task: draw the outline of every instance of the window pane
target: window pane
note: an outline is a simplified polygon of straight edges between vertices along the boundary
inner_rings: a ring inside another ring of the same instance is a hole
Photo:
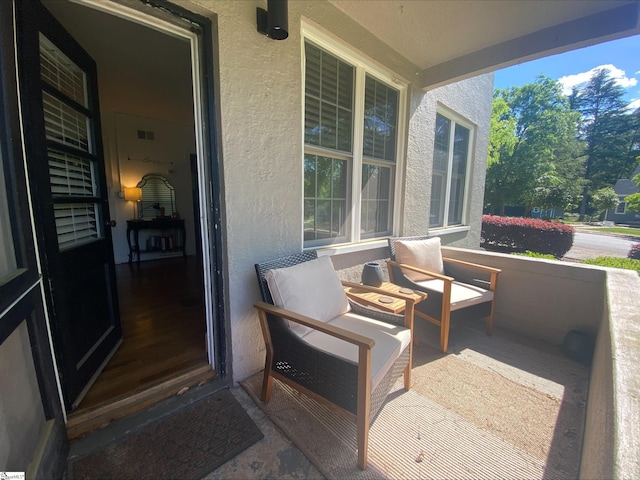
[[[448,225],[458,225],[462,223],[462,216],[463,210],[465,189],[464,191],[468,159],[469,141],[469,129],[457,124],[455,126],[452,166],[451,188],[449,200]]]
[[[429,225],[432,227],[439,227],[444,225],[444,211],[447,179],[449,151],[449,145],[451,121],[439,114],[436,116],[436,127],[434,147],[434,156],[430,206],[430,214]]]
[[[88,243],[103,237],[103,233],[99,219],[99,208],[98,204],[89,203],[85,204],[58,204],[54,205],[55,220],[59,249],[63,251]]]
[[[346,235],[347,200],[348,168],[347,161],[333,158],[306,154],[305,159],[305,175],[304,182],[305,188],[304,211],[304,237],[305,241],[342,238]]]
[[[97,196],[97,186],[95,182],[94,162],[90,160],[74,155],[69,154],[50,148],[48,150],[48,157],[50,181],[53,196]]]
[[[306,59],[305,78],[305,143],[338,150],[351,153],[352,149],[353,97],[353,88],[354,68],[330,54],[309,43],[305,43],[305,55]]]
[[[432,185],[430,205],[430,210],[429,227],[438,227],[443,226],[444,216],[443,214],[444,198],[445,193],[443,188],[444,180],[443,176],[434,174],[432,181]]]
[[[464,215],[465,203],[465,188],[469,159],[470,137],[470,129],[463,126],[452,120],[448,119],[442,115],[437,114],[434,148],[434,162],[431,192],[430,219],[430,227],[444,227],[462,224]]]
[[[363,142],[363,152],[365,156],[391,161],[395,161],[397,128],[398,95],[398,91],[369,76],[366,76],[365,93],[365,104]]]
[[[89,119],[83,114],[75,110],[49,94],[43,91],[43,100],[45,127],[46,138],[62,144],[76,148],[86,152],[91,152],[92,148],[90,144],[88,135],[89,127],[88,123]]]
[[[389,223],[390,191],[391,169],[386,167],[363,164],[362,185],[361,230],[363,237],[371,237],[386,234],[390,232]]]
[[[86,73],[72,61],[41,33],[39,39],[40,43],[41,78],[50,85],[84,107],[88,107],[88,97],[86,89]]]

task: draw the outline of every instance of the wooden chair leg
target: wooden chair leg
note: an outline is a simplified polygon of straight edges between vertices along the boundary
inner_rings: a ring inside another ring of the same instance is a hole
[[[368,462],[368,446],[369,424],[368,417],[367,419],[363,419],[362,423],[358,417],[357,434],[358,466],[361,470],[365,470],[367,466]]]
[[[494,314],[495,305],[495,301],[492,301],[491,312],[489,316],[487,318],[487,335],[491,336],[493,332]]]
[[[261,401],[264,403],[268,403],[270,400],[272,394],[273,378],[270,374],[270,369],[265,368],[262,387],[261,396]]]
[[[450,323],[450,319],[448,315],[442,318],[441,327],[441,334],[440,345],[442,353],[447,353],[449,336]]]
[[[414,302],[410,301],[406,301],[405,318],[405,327],[409,328],[411,333],[411,339],[408,347],[409,349],[409,359],[408,364],[404,371],[403,375],[404,379],[404,388],[409,391],[411,387],[411,378],[412,362],[413,350],[415,335],[414,337],[415,307]]]
[[[358,380],[358,394],[356,420],[357,431],[358,467],[363,470],[366,469],[368,460],[368,439],[370,422],[371,394],[371,384],[370,380],[371,366],[371,350],[360,346],[359,351]]]

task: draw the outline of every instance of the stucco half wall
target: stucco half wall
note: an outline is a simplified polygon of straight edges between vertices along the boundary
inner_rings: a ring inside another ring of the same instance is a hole
[[[580,478],[640,478],[640,466],[636,458],[640,447],[640,375],[637,368],[637,360],[640,347],[640,278],[636,272],[632,271],[478,251],[445,247],[442,252],[447,256],[503,269],[497,287],[496,325],[559,345],[568,331],[572,329],[587,330],[597,338],[591,369],[580,473]]]
[[[289,2],[289,39],[275,42],[256,32],[256,2],[235,2],[197,1],[200,10],[216,15],[217,39],[213,49],[217,52],[221,141],[220,145],[224,199],[225,264],[227,308],[232,346],[232,372],[234,381],[238,382],[264,367],[264,344],[253,304],[259,297],[253,264],[302,250],[303,146],[303,27],[316,29],[330,41],[356,52],[359,56],[408,86],[404,137],[399,139],[404,147],[405,157],[398,160],[399,192],[394,229],[396,234],[426,232],[429,216],[429,197],[436,108],[448,108],[475,126],[468,211],[469,226],[450,239],[454,244],[473,248],[479,245],[481,212],[493,83],[491,74],[425,93],[410,83],[416,80],[417,68],[331,4],[323,1]]]

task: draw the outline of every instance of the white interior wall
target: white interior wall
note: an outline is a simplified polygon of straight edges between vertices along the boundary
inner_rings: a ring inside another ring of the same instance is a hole
[[[185,222],[187,237],[187,255],[195,255],[195,223],[193,209],[191,177],[190,154],[195,152],[195,140],[193,127],[127,114],[106,112],[106,117],[113,117],[112,121],[104,122],[103,131],[109,144],[107,162],[111,179],[109,196],[111,218],[117,222],[117,226],[112,229],[115,263],[124,263],[128,261],[128,246],[126,236],[126,222],[134,217],[134,203],[120,198],[119,193],[125,187],[135,187],[145,174],[155,173],[165,176],[175,189],[176,211]],[[154,140],[140,139],[136,136],[138,130],[154,132]],[[140,241],[144,246],[144,235],[158,232],[142,232]],[[150,254],[143,256],[142,260],[156,258]],[[174,212],[165,212],[168,216]]]

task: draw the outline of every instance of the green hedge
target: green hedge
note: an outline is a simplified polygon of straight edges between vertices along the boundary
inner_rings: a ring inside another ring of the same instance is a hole
[[[572,246],[573,242],[574,228],[565,224],[536,219],[526,218],[505,217],[485,215],[482,220],[482,227],[481,246],[487,250],[511,253],[515,252],[519,253],[532,252],[551,255],[557,258],[563,257]]]
[[[632,259],[628,258],[614,257],[598,257],[598,258],[586,260],[583,263],[591,265],[614,268],[626,269],[631,270],[635,270],[640,276],[640,260]]]

